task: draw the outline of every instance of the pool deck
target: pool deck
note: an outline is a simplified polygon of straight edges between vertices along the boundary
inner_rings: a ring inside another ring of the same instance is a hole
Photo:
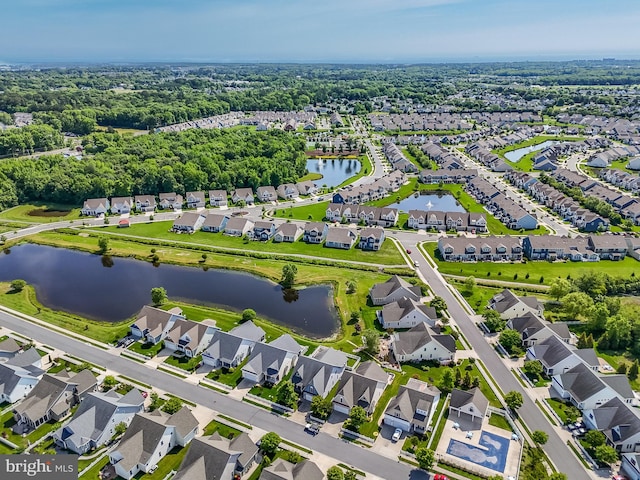
[[[498,474],[503,475],[505,479],[512,475],[517,478],[520,453],[522,446],[520,442],[510,439],[512,434],[511,432],[488,424],[488,417],[483,420],[481,428],[479,422],[472,423],[468,420],[462,417],[451,416],[447,419],[442,436],[436,449],[436,459],[442,459],[447,462],[483,476],[492,476]],[[447,453],[451,438],[478,448],[485,449],[479,443],[482,431],[488,432],[510,440],[507,454],[504,472],[500,472]],[[468,431],[473,431],[473,438],[465,438]],[[453,427],[454,423],[458,423],[461,427],[457,429]]]

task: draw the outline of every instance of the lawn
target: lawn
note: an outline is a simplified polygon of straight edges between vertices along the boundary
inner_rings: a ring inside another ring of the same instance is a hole
[[[495,413],[491,413],[489,420],[489,424],[496,427],[507,431],[512,432],[512,429],[505,417],[501,415]]]
[[[628,368],[637,359],[629,352],[605,350],[601,351],[596,348],[597,355],[606,361],[614,369],[613,374],[621,364],[626,363]],[[633,380],[629,380],[631,387],[634,391],[640,391],[640,377]]]
[[[479,262],[475,263],[453,262],[447,262],[440,260],[440,255],[436,252],[438,243],[430,242],[425,244],[425,248],[437,264],[441,273],[466,277],[471,276],[478,278],[487,278],[528,284],[551,285],[557,277],[567,278],[569,276],[574,278],[584,274],[590,274],[596,271],[606,273],[614,277],[629,277],[636,274],[640,268],[640,263],[629,256],[620,261],[612,261],[604,260],[594,264],[587,262],[571,262],[527,261],[510,263],[506,262]]]
[[[556,399],[552,398],[545,398],[546,402],[561,419],[563,424],[567,424],[567,410],[573,406],[561,400]]]
[[[202,437],[208,437],[217,432],[221,437],[226,438],[233,438],[237,436],[241,433],[240,430],[230,427],[215,420],[212,420],[204,429],[202,433]]]
[[[172,355],[167,358],[164,363],[165,363],[174,367],[179,368],[188,372],[193,372],[196,368],[202,361],[202,357],[199,355],[195,357],[190,358],[185,355],[178,358]]]
[[[232,237],[221,233],[210,233],[199,231],[191,235],[174,233],[170,231],[173,222],[168,221],[130,225],[125,236],[117,226],[101,227],[99,231],[103,233],[116,234],[121,237],[134,236],[152,239],[158,239],[189,244],[196,244],[200,246],[230,248],[244,252],[251,251],[262,253],[273,253],[281,255],[304,255],[346,261],[355,261],[375,264],[396,265],[401,265],[405,263],[397,247],[390,241],[385,242],[379,252],[365,251],[355,248],[348,250],[326,248],[320,245],[307,244],[300,239],[295,243],[282,242],[282,243],[251,241],[236,237]]]
[[[76,220],[80,218],[80,208],[74,206],[51,203],[35,203],[33,204],[20,205],[0,212],[0,219],[23,222],[38,223],[46,223],[62,221]]]
[[[298,220],[319,222],[324,220],[326,214],[326,210],[330,202],[328,201],[322,201],[320,202],[314,203],[307,205],[296,207],[292,205],[287,208],[276,208],[272,211],[275,217],[288,218]]]
[[[207,379],[208,378],[231,387],[234,388],[242,381],[242,368],[248,360],[248,358],[237,367],[233,369],[224,368],[212,371],[207,375]]]
[[[152,359],[164,346],[164,342],[160,342],[154,345],[153,343],[149,343],[141,341],[137,341],[130,345],[128,349],[134,352],[138,353]]]
[[[99,478],[99,472],[109,463],[109,459],[108,455],[104,455],[106,456],[102,459],[89,470],[87,470],[81,477],[80,475],[80,480],[94,480]]]
[[[12,428],[16,422],[13,416],[13,412],[9,411],[0,418],[0,431],[7,436],[3,437],[18,446],[18,450],[13,450],[4,444],[0,442],[0,453],[8,453],[6,454],[20,453],[27,447],[50,433],[60,427],[61,423],[57,422],[48,422],[43,424],[25,436],[13,434]]]
[[[146,474],[139,472],[133,479],[156,480],[162,480],[166,478],[171,471],[177,471],[189,447],[174,447],[158,464],[157,470],[151,474]]]

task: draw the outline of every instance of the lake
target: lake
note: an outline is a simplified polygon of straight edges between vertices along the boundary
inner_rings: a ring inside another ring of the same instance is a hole
[[[518,162],[526,155],[532,152],[542,150],[559,142],[549,140],[542,143],[536,145],[532,145],[528,147],[525,147],[505,153],[504,156],[506,159],[512,162]]]
[[[101,321],[114,322],[126,319],[137,313],[144,304],[150,303],[150,290],[154,287],[165,287],[170,298],[196,304],[216,306],[238,311],[251,307],[260,316],[288,327],[295,331],[313,338],[323,338],[332,335],[340,325],[333,301],[332,288],[323,284],[295,291],[285,291],[278,285],[257,276],[232,271],[168,265],[154,267],[151,263],[128,258],[110,257],[110,262],[97,255],[72,250],[29,244],[12,247],[9,254],[0,253],[0,281],[9,281],[20,278],[34,286],[39,300],[45,306]]]
[[[405,212],[412,210],[430,210],[448,212],[466,212],[466,210],[461,206],[453,195],[447,193],[441,194],[430,193],[418,195],[413,194],[399,202],[393,203],[388,207],[397,208]]]
[[[319,173],[323,175],[322,179],[314,181],[318,187],[325,185],[328,187],[334,187],[339,185],[349,178],[360,172],[361,164],[359,160],[351,159],[344,159],[340,160],[336,159],[308,159],[306,164],[307,170],[311,173]]]

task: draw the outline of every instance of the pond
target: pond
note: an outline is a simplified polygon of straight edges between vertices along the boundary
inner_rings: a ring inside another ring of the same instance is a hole
[[[24,244],[10,249],[10,254],[0,253],[0,282],[21,278],[34,286],[40,303],[50,308],[77,314],[83,317],[103,321],[114,322],[126,319],[137,313],[144,304],[150,303],[150,290],[154,287],[164,287],[171,298],[197,304],[216,306],[238,311],[248,308],[254,309],[258,315],[288,327],[297,332],[315,338],[329,337],[338,329],[339,323],[333,300],[332,288],[323,284],[295,291],[285,291],[278,285],[257,276],[231,271],[169,265],[154,266],[150,263],[129,258],[111,257],[106,258],[78,251],[30,244]]]
[[[557,144],[559,142],[549,140],[542,143],[525,147],[505,153],[504,157],[508,160],[515,163],[520,161],[524,156],[532,152],[542,150],[550,146]]]
[[[396,208],[407,213],[410,210],[430,210],[446,212],[466,212],[466,210],[462,207],[454,196],[448,193],[432,193],[418,195],[414,194],[398,202],[389,205],[389,207]]]
[[[326,185],[328,187],[334,187],[339,185],[349,178],[360,172],[361,164],[359,160],[353,159],[308,159],[306,166],[309,173],[320,173],[324,178],[314,181],[318,187]]]

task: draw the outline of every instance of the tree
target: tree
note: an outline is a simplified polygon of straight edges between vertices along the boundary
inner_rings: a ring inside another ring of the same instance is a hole
[[[627,373],[629,380],[634,381],[638,378],[639,373],[640,369],[639,367],[638,360],[635,360],[631,365]]]
[[[284,288],[291,288],[295,282],[297,273],[297,269],[296,265],[290,263],[286,263],[282,268],[282,272],[281,283]]]
[[[344,480],[344,474],[341,468],[340,468],[336,466],[331,466],[327,471],[326,476],[327,480]]]
[[[265,454],[272,458],[276,452],[281,442],[281,437],[277,433],[273,432],[268,432],[261,438],[260,443],[260,447]]]
[[[548,291],[549,295],[559,301],[560,298],[564,297],[571,292],[572,285],[568,280],[561,278],[556,278],[552,283]]]
[[[539,430],[535,430],[537,431],[532,432],[531,437],[535,444],[539,446],[546,444],[548,440],[548,435],[546,432]]]
[[[368,329],[363,332],[364,344],[365,351],[372,355],[379,353],[379,334],[376,330]]]
[[[242,322],[251,321],[255,320],[257,316],[255,311],[252,309],[244,309],[242,313]]]
[[[105,236],[100,236],[98,240],[98,244],[100,251],[100,253],[104,254],[105,253],[109,250],[109,238]]]
[[[277,389],[277,400],[280,404],[291,408],[295,406],[298,400],[298,395],[295,391],[294,385],[291,381],[287,381],[280,384]]]
[[[565,411],[565,415],[567,420],[567,424],[576,422],[578,418],[579,418],[581,414],[580,410],[576,407],[572,405],[568,407],[567,407]]]
[[[348,294],[352,294],[356,292],[357,290],[357,286],[356,282],[350,280],[346,282],[347,289],[346,292]]]
[[[164,287],[155,287],[151,289],[151,300],[154,305],[161,305],[166,302],[168,298],[167,293]]]
[[[538,378],[542,375],[543,371],[543,366],[539,360],[532,360],[530,361],[525,361],[523,367],[523,371],[529,376],[534,378]]]
[[[510,329],[505,329],[500,333],[499,337],[499,341],[506,351],[510,353],[518,353],[522,342],[520,335],[516,330]]]
[[[175,397],[170,397],[164,404],[161,410],[171,415],[179,411],[183,407],[183,403],[179,398]]]
[[[523,397],[521,393],[516,391],[510,391],[505,395],[504,399],[507,406],[514,411],[520,408],[523,404]]]
[[[360,427],[367,421],[368,417],[366,410],[362,407],[357,405],[353,407],[352,406],[349,416],[348,420],[350,428],[355,431],[359,431]]]
[[[416,460],[417,460],[420,467],[425,470],[431,470],[435,461],[435,456],[434,451],[425,447],[419,447],[415,453]]]
[[[606,439],[605,434],[598,430],[588,430],[584,437],[584,442],[592,448],[594,449],[606,443]]]
[[[492,309],[487,309],[482,315],[484,322],[488,329],[492,332],[499,332],[505,329],[506,323],[497,311]]]
[[[594,456],[597,461],[610,465],[618,461],[618,454],[616,450],[612,447],[608,445],[601,445],[596,447],[594,451]]]
[[[562,297],[563,311],[566,315],[572,318],[587,318],[594,305],[594,302],[592,298],[583,292],[573,292]]]
[[[115,436],[119,436],[123,434],[124,434],[125,430],[126,432],[127,426],[125,422],[121,422],[116,425],[114,430],[115,434]]]
[[[444,372],[438,385],[439,389],[444,393],[450,393],[453,389],[455,385],[454,380],[454,375],[450,369],[446,369]]]
[[[310,408],[313,415],[318,418],[324,420],[328,418],[332,411],[332,403],[331,399],[321,397],[320,395],[316,395],[312,399]]]
[[[104,378],[103,383],[103,390],[109,390],[116,386],[118,382],[113,375],[108,375]]]
[[[346,470],[344,476],[344,480],[357,480],[357,477],[355,473],[351,470]]]
[[[556,473],[552,473],[548,478],[548,480],[568,480],[568,478],[566,474],[559,472],[554,472]]]
[[[149,408],[150,411],[154,411],[161,407],[161,406],[163,402],[160,398],[158,394],[156,392],[152,392],[150,395],[151,401]]]
[[[24,289],[27,284],[26,280],[20,279],[16,279],[10,282],[11,290],[15,292],[20,292]]]
[[[476,285],[476,281],[475,277],[471,276],[468,276],[464,282],[465,287],[467,292],[472,293]]]
[[[447,309],[447,305],[445,301],[442,297],[438,296],[436,296],[430,301],[430,306],[435,309],[438,314],[442,314],[441,313],[446,311]]]

